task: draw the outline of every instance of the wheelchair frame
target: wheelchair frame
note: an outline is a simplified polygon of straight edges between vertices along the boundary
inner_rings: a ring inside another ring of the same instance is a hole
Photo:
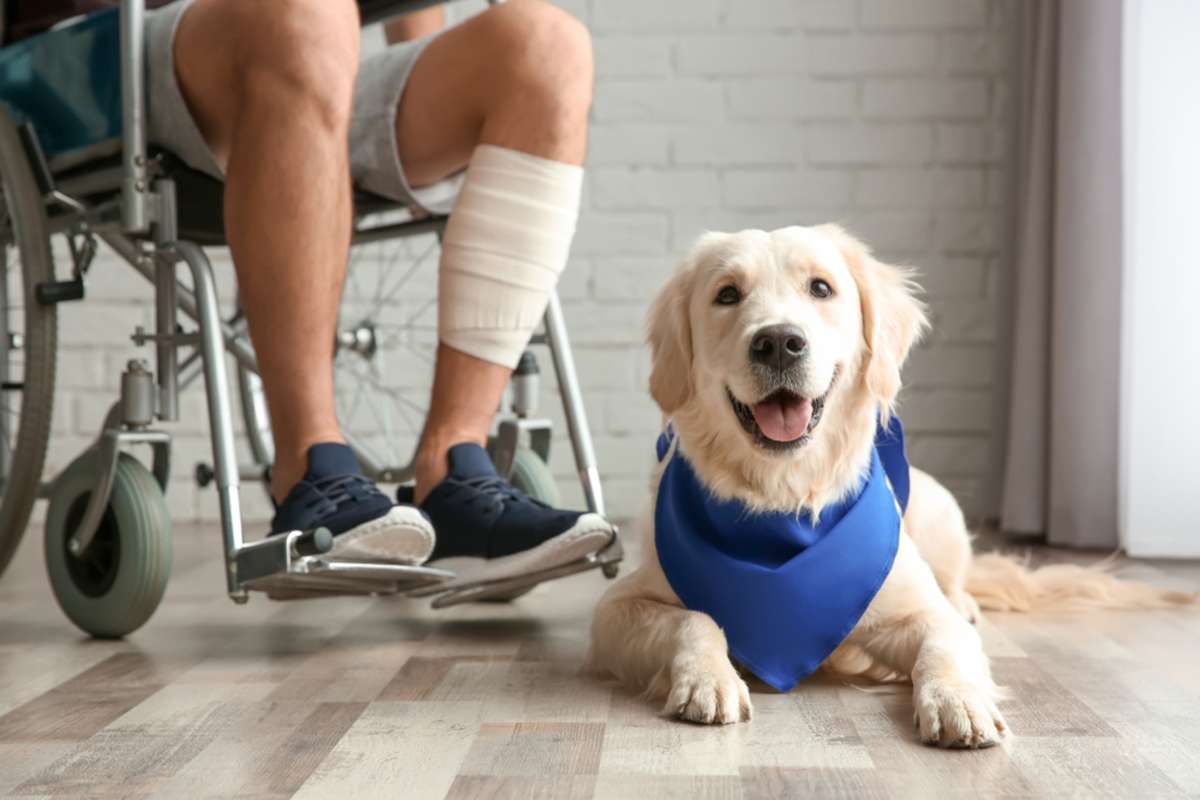
[[[412,591],[433,595],[452,573],[427,567],[338,561],[325,557],[333,542],[327,530],[294,531],[246,543],[239,502],[240,472],[236,455],[226,352],[246,371],[257,374],[256,358],[246,339],[243,320],[222,320],[212,266],[199,243],[179,240],[176,182],[148,156],[145,113],[143,0],[120,0],[119,13],[123,131],[120,169],[64,180],[59,188],[39,154],[29,154],[37,175],[40,164],[46,206],[55,205],[60,212],[46,218],[48,233],[67,233],[75,251],[74,236],[82,236],[85,251],[99,237],[155,287],[155,331],[147,332],[138,327],[131,338],[136,345],[154,345],[155,372],[134,361],[122,376],[121,397],[110,409],[97,440],[101,472],[67,548],[78,555],[92,542],[110,500],[121,447],[142,443],[152,447],[154,476],[165,492],[170,471],[170,434],[150,427],[156,421],[171,422],[179,420],[179,393],[200,378],[204,380],[213,459],[210,477],[218,495],[228,594],[237,603],[247,602],[249,590],[263,590],[278,598]],[[551,294],[542,329],[530,342],[549,347],[560,391],[577,470],[589,510],[604,514],[602,488],[558,294]],[[512,596],[543,580],[597,567],[613,578],[623,553],[616,535],[606,549],[577,562],[502,583],[461,586],[435,599],[435,606],[500,595]],[[519,409],[516,418],[500,421],[498,468],[505,473],[523,432],[548,445],[548,423],[524,418]],[[436,218],[361,227],[356,223],[353,244],[434,232],[440,235],[446,220]],[[368,476],[378,480],[403,481],[412,476],[412,465],[397,471],[375,460],[347,436]],[[66,291],[76,283],[80,297],[90,254],[75,252],[75,279],[46,288]],[[100,193],[105,188],[117,194],[93,206],[75,199]],[[180,312],[196,324],[197,330],[185,333],[178,325]],[[177,276],[180,261],[191,275],[191,288]],[[42,484],[39,496],[47,497],[54,489],[54,480]],[[0,108],[0,125],[15,125],[9,115]],[[382,16],[381,2],[374,2],[374,16]],[[193,348],[182,360],[180,348]],[[256,467],[247,474],[262,477]]]

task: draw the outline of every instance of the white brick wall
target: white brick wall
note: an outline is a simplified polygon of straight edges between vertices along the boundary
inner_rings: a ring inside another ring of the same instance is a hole
[[[645,306],[681,251],[704,229],[842,221],[870,241],[884,257],[920,266],[935,319],[934,336],[913,356],[904,411],[915,461],[947,481],[972,512],[979,512],[979,483],[988,470],[993,407],[1000,395],[992,383],[996,344],[995,284],[1002,261],[1009,90],[1007,2],[994,0],[576,0],[563,4],[589,24],[595,43],[597,78],[584,213],[562,291],[610,504],[618,516],[634,515],[643,501],[658,417],[645,392],[648,364],[639,338]],[[120,366],[133,351],[125,338],[131,323],[151,318],[141,279],[102,262],[94,272],[87,304],[64,307],[53,464],[59,467],[88,441],[109,401]],[[203,402],[195,390],[184,399],[186,421],[180,424],[171,504],[177,518],[211,519],[217,509],[212,495],[189,482],[194,461],[207,458]],[[579,501],[561,416],[547,385],[544,408],[558,423],[553,463],[570,500]],[[246,514],[262,518],[268,511],[257,487],[245,487]],[[219,260],[224,295],[233,289],[229,263]]]

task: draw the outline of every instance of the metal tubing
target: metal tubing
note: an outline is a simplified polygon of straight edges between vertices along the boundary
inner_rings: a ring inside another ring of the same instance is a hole
[[[94,538],[109,500],[115,479],[116,465],[118,454],[118,440],[114,432],[109,432],[99,439],[98,456],[100,470],[97,482],[89,496],[84,515],[68,543],[68,550],[75,556],[82,554]]]
[[[141,233],[147,231],[150,220],[148,197],[148,175],[146,151],[144,72],[144,0],[121,0],[119,12],[123,136],[122,221],[126,232]]]
[[[225,554],[228,593],[236,600],[243,600],[245,595],[236,573],[237,555],[243,545],[242,524],[238,491],[239,481],[231,413],[231,398],[226,372],[222,327],[215,283],[211,266],[201,248],[190,242],[176,243],[175,249],[191,271],[192,276],[203,359],[214,463],[214,472],[220,506]]]
[[[274,460],[274,445],[272,433],[269,427],[269,414],[260,377],[254,373],[239,369],[237,377],[238,391],[245,427],[246,437],[250,446],[253,459],[260,465],[270,465]]]
[[[134,241],[124,235],[107,232],[97,232],[98,236],[144,277],[152,283],[156,283],[156,271],[143,256]],[[223,323],[218,318],[220,335],[228,352],[242,365],[252,371],[257,372],[256,357],[251,347],[239,337],[233,328]],[[196,298],[192,291],[177,281],[176,296],[178,308],[194,321],[198,321],[198,310]]]
[[[352,237],[352,244],[361,244],[429,233],[434,233],[440,236],[446,225],[447,217],[434,217],[433,218],[388,224],[354,231]]]
[[[179,391],[185,391],[202,373],[202,354],[200,350],[196,349],[179,365],[177,385]]]
[[[590,433],[572,354],[557,292],[552,292],[543,318],[547,343],[550,350],[562,399],[565,416],[579,475],[589,509],[601,515],[605,514],[601,485]]]
[[[178,382],[179,368],[177,343],[171,338],[176,332],[176,287],[175,264],[171,258],[157,258],[156,263],[156,330],[159,337],[155,342],[158,389],[158,418],[165,421],[177,421],[179,413],[178,404]]]
[[[156,264],[155,288],[156,304],[156,330],[159,337],[156,341],[158,392],[158,417],[165,421],[178,421],[178,345],[172,338],[177,330],[177,315],[176,297],[177,285],[174,259],[158,258]],[[160,212],[154,226],[154,239],[157,246],[163,248],[174,242],[177,237],[175,183],[170,180],[159,180],[154,183]]]

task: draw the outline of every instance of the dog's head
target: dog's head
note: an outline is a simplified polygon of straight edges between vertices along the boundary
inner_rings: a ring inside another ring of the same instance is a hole
[[[651,394],[665,414],[673,417],[682,440],[701,477],[719,494],[740,496],[759,506],[821,506],[852,486],[866,463],[877,418],[890,417],[900,388],[900,367],[927,323],[908,270],[879,262],[864,245],[835,225],[704,235],[652,304],[647,331],[652,353]]]

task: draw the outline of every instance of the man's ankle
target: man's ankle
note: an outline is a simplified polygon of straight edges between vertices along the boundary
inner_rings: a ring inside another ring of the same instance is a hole
[[[281,459],[277,457],[271,468],[270,479],[270,493],[276,504],[281,504],[293,487],[302,480],[306,468],[304,462],[296,463],[286,463]]]
[[[346,444],[344,439],[339,433],[316,438],[306,444],[297,451],[293,449],[277,449],[274,462],[271,467],[270,492],[272,497],[277,504],[282,503],[291,490],[304,479],[309,467],[308,457],[310,448],[317,444],[329,443]]]
[[[425,435],[414,461],[415,473],[414,502],[419,506],[432,490],[448,476],[449,472],[448,452],[455,445],[466,443],[474,443],[486,448],[486,437],[464,432]]]

